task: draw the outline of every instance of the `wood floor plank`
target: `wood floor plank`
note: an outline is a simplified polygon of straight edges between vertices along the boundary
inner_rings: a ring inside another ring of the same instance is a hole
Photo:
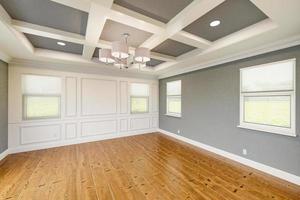
[[[33,200],[47,199],[64,200],[128,200],[134,199],[141,200],[172,200],[176,199],[205,200],[275,200],[300,200],[300,186],[292,184],[219,156],[158,133],[122,138],[82,144],[29,152],[9,156],[0,164],[0,200],[10,199]]]
[[[26,154],[10,155],[7,158],[0,168],[0,199],[17,199],[24,188],[28,187],[28,181],[32,175],[34,171],[40,162],[40,160],[38,156],[36,154],[38,153],[32,152],[32,155],[36,155],[36,156],[26,156]],[[41,153],[42,151],[38,152]]]

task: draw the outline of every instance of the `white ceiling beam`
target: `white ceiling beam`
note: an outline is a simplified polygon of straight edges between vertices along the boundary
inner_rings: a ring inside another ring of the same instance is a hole
[[[282,21],[284,22],[288,17],[291,21],[289,22],[293,23],[293,22],[298,20],[299,22],[299,19],[295,19],[295,17],[291,14],[294,10],[294,12],[299,12],[300,1],[298,0],[274,1],[268,1],[254,0],[250,0],[255,6],[261,10],[270,18],[277,22],[277,23]],[[288,15],[285,11],[285,9],[289,10],[289,14]],[[297,5],[298,3],[298,7]]]
[[[11,20],[12,20],[8,13],[6,11],[2,6],[1,4],[0,7],[0,21],[3,23],[7,24],[11,24]]]
[[[4,52],[0,51],[0,60],[5,61],[3,62],[9,63],[11,59],[11,56],[10,56]]]
[[[290,30],[294,30],[295,33],[299,32],[300,28],[299,23],[300,25],[300,18],[294,16],[298,15],[300,6],[300,1],[298,0],[272,1],[251,0],[251,2],[261,10],[270,18],[278,24],[282,29],[292,31]]]
[[[95,0],[90,3],[90,7],[88,19],[86,32],[86,36],[85,36],[87,44],[85,46],[84,44],[83,53],[83,57],[87,59],[91,59],[93,55],[95,48],[96,47],[98,42],[104,26],[107,18],[106,16],[108,15],[110,11],[110,7],[112,6],[113,0]]]
[[[166,24],[168,25],[167,26],[165,32],[160,34],[156,34],[152,36],[144,42],[141,46],[152,49],[167,39],[173,36],[177,33],[181,31],[182,29],[190,24],[223,2],[225,1],[223,0],[195,0],[191,3]]]
[[[115,4],[114,3],[108,16],[108,18],[112,20],[132,27],[151,33],[156,33],[158,34],[165,30],[166,26],[166,24],[136,12]]]
[[[207,40],[190,33],[189,33],[185,31],[180,31],[171,37],[171,39],[184,43],[188,45],[196,47],[202,49],[204,49],[212,45],[212,42],[211,42]]]
[[[24,35],[24,34],[15,30],[12,26],[12,20],[11,18],[4,8],[0,4],[0,22],[9,32],[11,36],[19,40],[21,45],[27,50],[28,50],[29,53],[33,53],[34,51],[34,49],[32,45]]]
[[[151,58],[159,60],[168,62],[172,62],[176,61],[176,57],[171,56],[162,54],[155,52],[150,52],[150,56]]]
[[[38,25],[25,22],[16,20],[12,20],[12,26],[17,30],[24,33],[40,36],[54,39],[59,40],[61,40],[74,43],[84,44],[85,40],[85,37],[79,34],[72,33],[56,29]]]
[[[95,52],[95,47],[90,45],[86,45],[88,44],[84,45],[83,49],[83,53],[82,56],[86,59],[88,60],[92,58],[93,56],[94,50]]]

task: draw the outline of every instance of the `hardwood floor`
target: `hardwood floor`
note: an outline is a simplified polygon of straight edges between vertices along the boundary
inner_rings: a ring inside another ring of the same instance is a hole
[[[273,199],[271,200],[287,199],[300,200],[300,187],[283,181],[213,154],[157,133],[143,135],[69,146],[16,154],[7,157],[0,167],[0,199],[44,200],[49,199],[81,199],[118,200],[135,199],[139,200],[148,199],[154,199],[171,200],[175,199],[214,200],[236,200],[241,199],[250,200]]]

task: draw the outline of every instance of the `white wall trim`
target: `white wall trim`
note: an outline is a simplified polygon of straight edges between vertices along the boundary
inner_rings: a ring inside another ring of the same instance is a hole
[[[151,122],[152,117],[158,117],[158,113],[152,111],[146,114],[138,115],[128,113],[124,114],[120,114],[120,103],[128,105],[130,100],[126,98],[121,99],[119,94],[120,90],[127,94],[127,87],[120,88],[118,83],[126,81],[126,86],[132,82],[141,82],[150,85],[155,84],[158,88],[158,81],[154,80],[130,78],[93,74],[79,73],[72,73],[64,71],[52,70],[48,70],[33,68],[10,65],[9,72],[9,120],[8,127],[9,133],[8,146],[12,153],[55,147],[86,142],[89,142],[126,136],[148,132],[156,131],[159,126],[151,127],[146,123],[136,125],[133,128],[120,131],[121,119],[143,118],[147,116]],[[61,77],[61,118],[57,119],[25,120],[22,119],[22,92],[21,83],[23,74],[32,74]],[[76,106],[78,112],[73,117],[69,117],[65,111],[66,106],[72,104],[68,104],[66,92],[69,88],[77,91],[71,96],[73,106]],[[109,83],[103,87],[103,82],[98,82],[86,85],[89,92],[82,93],[81,88],[83,79],[102,80]],[[91,116],[83,116],[79,114],[85,106],[81,105],[89,105],[87,114],[98,114]],[[68,77],[73,77],[77,79],[77,85],[72,84],[70,85],[65,84]],[[83,103],[83,95],[91,99]],[[142,130],[134,130],[135,127],[141,128]],[[152,95],[159,95],[151,93],[150,100],[152,100]],[[96,108],[95,113],[89,112]],[[66,128],[71,122],[73,125]],[[60,130],[57,126],[61,126]]]
[[[0,154],[0,161],[4,159],[4,158],[10,154],[10,152],[8,148],[7,150],[6,150]]]
[[[11,148],[0,154],[0,160],[9,154],[38,150],[51,148],[65,146],[90,142],[102,141],[103,140],[113,139],[125,137],[150,133],[158,131],[156,130],[158,129],[153,129],[149,130],[149,129],[145,131],[133,131],[117,134],[118,133],[107,134],[92,136],[84,138],[78,138],[61,141],[58,141],[45,144],[36,144],[19,146],[14,148]],[[2,158],[2,153],[4,157]]]
[[[219,155],[235,161],[253,168],[271,175],[295,184],[300,185],[300,177],[278,169],[259,163],[248,159],[220,149],[201,143],[173,133],[160,129],[158,129],[159,132],[177,139],[195,146],[206,150]]]

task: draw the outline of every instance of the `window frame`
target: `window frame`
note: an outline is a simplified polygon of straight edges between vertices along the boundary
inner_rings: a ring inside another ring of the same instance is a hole
[[[173,117],[181,118],[182,116],[182,90],[181,92],[182,88],[182,81],[180,80],[176,80],[172,81],[166,82],[166,113],[165,115]],[[180,100],[181,112],[179,113],[170,112],[169,109],[169,97],[173,98],[174,97],[178,97]],[[170,82],[180,82],[181,91],[180,89],[180,95],[168,95],[168,86],[167,88],[168,83],[172,83]]]
[[[240,116],[239,123],[238,127],[248,129],[266,132],[283,135],[297,137],[296,130],[296,59],[295,58],[291,59],[282,60],[277,62],[273,62],[260,65],[253,66],[240,69],[240,106],[239,104]],[[279,63],[288,62],[288,61],[292,62],[293,66],[293,90],[276,90],[264,91],[260,91],[242,92],[242,74],[243,70],[247,70],[247,69],[263,67]],[[274,125],[260,124],[248,122],[247,123],[244,119],[245,114],[244,111],[245,97],[268,97],[273,96],[275,97],[280,96],[290,96],[290,127],[283,127]]]
[[[33,94],[23,94],[22,97],[22,102],[23,112],[22,116],[23,120],[37,120],[54,119],[60,119],[61,117],[61,95],[51,95]],[[35,117],[30,117],[26,116],[27,112],[27,97],[57,97],[58,99],[59,104],[58,105],[58,114],[57,116],[53,116]]]
[[[146,114],[150,112],[149,109],[150,108],[149,103],[150,89],[150,85],[147,83],[132,82],[130,85],[129,90],[130,88],[130,114]],[[132,109],[132,98],[145,98],[147,101],[147,110],[144,112],[133,112]],[[148,86],[148,95],[146,96],[136,95],[132,95],[131,86],[131,84],[144,84]]]
[[[54,75],[50,74],[30,73],[23,73],[25,74],[21,74],[21,79],[23,79],[23,76],[31,76],[50,77],[54,77],[59,79],[60,83],[60,92],[58,93],[49,94],[35,93],[27,93],[23,91],[23,81],[21,82],[22,94],[22,116],[21,116],[23,121],[27,121],[44,120],[54,120],[61,119],[62,115],[62,89],[63,85],[62,82],[63,80],[61,76]],[[57,116],[43,117],[28,117],[26,116],[27,108],[26,104],[27,106],[26,96],[41,97],[58,97],[59,99],[59,103],[58,107],[59,111]]]

